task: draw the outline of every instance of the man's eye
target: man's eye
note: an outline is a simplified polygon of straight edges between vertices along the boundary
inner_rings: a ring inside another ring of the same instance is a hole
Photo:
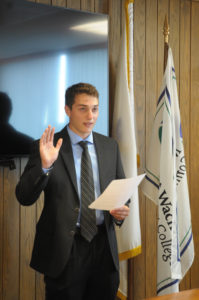
[[[93,112],[97,112],[98,111],[98,107],[94,107],[96,108],[93,108]]]

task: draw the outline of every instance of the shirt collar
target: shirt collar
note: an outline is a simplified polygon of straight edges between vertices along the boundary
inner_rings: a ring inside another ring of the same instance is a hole
[[[83,141],[83,140],[88,142],[89,143],[93,144],[93,133],[91,132],[89,136],[87,138],[83,139],[77,134],[72,131],[69,127],[69,125],[67,125],[67,129],[71,142],[73,145],[77,144],[81,141]]]

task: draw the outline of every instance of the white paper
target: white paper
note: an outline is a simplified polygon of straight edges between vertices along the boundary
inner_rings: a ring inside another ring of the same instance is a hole
[[[124,179],[113,180],[108,186],[104,192],[94,201],[89,205],[89,208],[93,209],[106,210],[111,210],[115,208],[118,208],[124,205],[133,194],[136,190],[138,186],[141,182],[145,176],[145,174],[141,174],[141,175],[130,178]]]

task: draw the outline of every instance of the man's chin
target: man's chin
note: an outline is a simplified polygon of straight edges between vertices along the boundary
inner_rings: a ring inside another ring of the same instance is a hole
[[[89,133],[93,130],[94,126],[93,124],[91,125],[85,125],[84,128],[85,128],[85,132]]]

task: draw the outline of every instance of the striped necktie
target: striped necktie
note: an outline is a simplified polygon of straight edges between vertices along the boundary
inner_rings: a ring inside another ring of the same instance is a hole
[[[82,141],[78,143],[83,149],[81,161],[81,215],[80,220],[81,230],[81,234],[86,240],[90,242],[97,232],[96,219],[95,210],[92,210],[87,207],[95,200],[94,186],[93,175],[91,160],[90,157],[88,150],[87,142]]]

